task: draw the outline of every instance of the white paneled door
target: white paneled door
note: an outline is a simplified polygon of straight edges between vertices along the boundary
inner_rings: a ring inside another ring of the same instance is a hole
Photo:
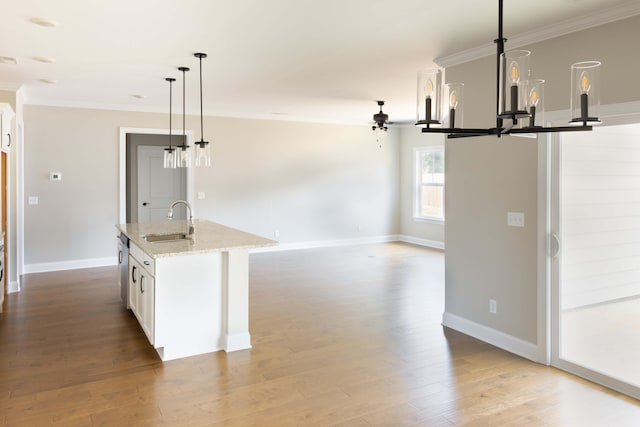
[[[165,169],[163,165],[164,148],[160,146],[146,146],[140,145],[137,153],[138,181],[138,222],[147,222],[164,221],[170,205],[174,200],[186,200],[186,168]],[[186,210],[183,205],[179,205],[174,211],[174,219],[186,219]]]
[[[640,396],[640,125],[601,126],[592,132],[564,133],[556,149],[557,167],[555,183],[554,234],[558,251],[554,259],[553,314],[554,342],[553,361],[557,366],[636,397]]]

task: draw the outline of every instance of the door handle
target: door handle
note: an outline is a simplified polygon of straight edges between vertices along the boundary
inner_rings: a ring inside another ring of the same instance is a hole
[[[552,239],[555,244],[555,249],[552,249],[552,258],[557,258],[560,252],[560,242],[559,238],[556,233],[552,233],[551,235]]]
[[[143,206],[146,206],[150,203],[145,202],[142,203]]]

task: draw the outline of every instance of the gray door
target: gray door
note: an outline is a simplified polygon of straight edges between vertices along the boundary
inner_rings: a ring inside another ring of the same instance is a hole
[[[186,200],[186,172],[185,168],[167,169],[163,167],[164,146],[139,146],[137,159],[138,173],[138,222],[154,222],[166,220],[166,214],[171,203],[176,200]],[[186,219],[186,213],[184,206],[180,205],[174,212],[174,219]]]

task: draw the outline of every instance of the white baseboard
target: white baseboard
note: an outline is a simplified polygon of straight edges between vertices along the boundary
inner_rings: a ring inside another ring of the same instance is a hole
[[[356,245],[393,242],[399,241],[437,249],[444,249],[444,243],[436,241],[405,235],[384,235],[378,236],[332,240],[314,241],[287,243],[282,243],[276,246],[251,249],[250,253],[272,252],[293,250]],[[118,265],[117,256],[110,257],[56,262],[48,263],[28,264],[24,266],[24,274],[47,272]],[[15,292],[19,291],[19,285],[16,284]]]
[[[445,246],[444,242],[437,241],[420,238],[411,236],[403,235],[398,235],[398,241],[404,242],[431,248],[444,250]]]
[[[118,264],[117,256],[110,257],[89,259],[67,261],[48,263],[30,264],[24,265],[24,274],[57,271],[78,269],[110,266],[114,266]]]
[[[230,352],[252,348],[251,343],[250,333],[248,332],[240,333],[228,334],[225,339],[225,346],[224,348],[225,352]]]
[[[512,336],[469,320],[444,311],[443,316],[442,325],[458,331],[520,356],[538,363],[545,363],[539,359],[541,353],[536,344]]]
[[[293,250],[343,246],[367,244],[399,241],[399,236],[395,235],[389,235],[385,236],[376,236],[361,238],[357,238],[334,240],[312,241],[288,243],[281,243],[276,246],[273,246],[261,248],[251,249],[250,253],[272,252]]]
[[[384,235],[382,236],[375,236],[360,238],[355,238],[335,240],[312,241],[289,243],[281,243],[276,246],[252,249],[251,248],[250,253],[272,252],[294,250],[319,248],[369,244],[393,242],[404,242],[437,249],[444,249],[444,243],[436,241],[404,235]]]
[[[20,287],[20,283],[17,281],[10,281],[9,283],[8,281],[7,292],[8,293],[13,293],[20,292],[21,288]]]

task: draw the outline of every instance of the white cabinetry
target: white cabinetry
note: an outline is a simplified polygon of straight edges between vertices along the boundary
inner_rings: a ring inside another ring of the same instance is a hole
[[[10,105],[6,103],[0,103],[0,131],[1,147],[2,151],[9,152],[12,144],[11,125],[12,120],[14,116],[14,112]]]
[[[139,249],[135,244],[130,243],[129,268],[129,306],[137,318],[151,344],[154,344],[155,338],[155,264],[153,259]]]

